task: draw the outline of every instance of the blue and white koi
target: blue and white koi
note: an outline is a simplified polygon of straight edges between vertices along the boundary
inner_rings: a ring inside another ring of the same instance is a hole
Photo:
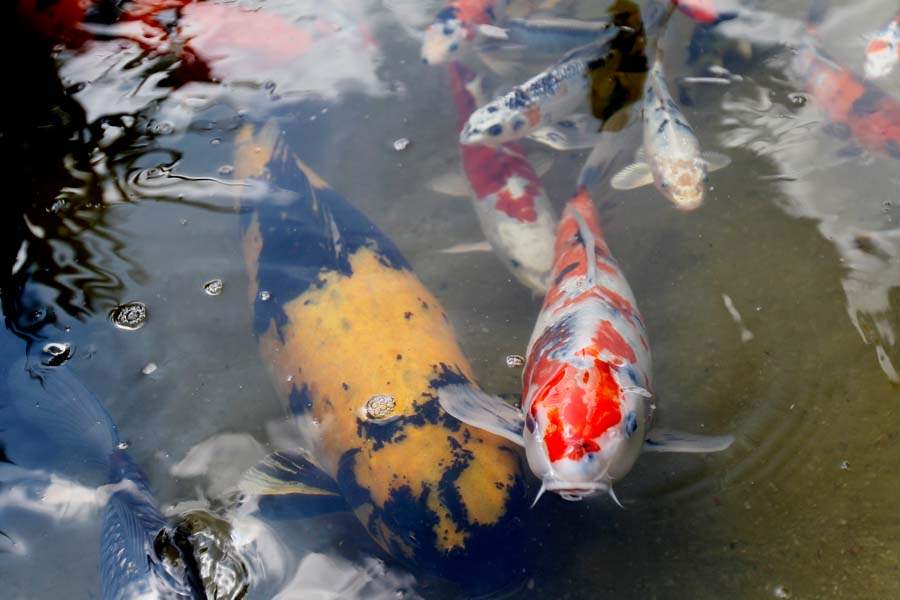
[[[900,12],[886,26],[877,32],[869,39],[865,53],[865,74],[867,78],[872,79],[884,77],[890,73],[900,61]]]
[[[542,131],[565,119],[577,111],[587,108],[591,90],[590,65],[606,56],[610,49],[610,42],[600,42],[577,48],[548,69],[507,93],[473,112],[460,134],[460,143],[466,145],[483,145],[496,146],[536,134],[541,135]]]
[[[679,209],[687,211],[697,209],[704,201],[707,173],[727,166],[731,162],[728,157],[717,153],[702,152],[694,131],[672,98],[666,85],[661,51],[657,51],[657,58],[650,72],[645,90],[643,113],[643,146],[638,152],[637,161],[622,170],[611,179],[612,188],[623,190],[631,189],[654,183],[661,193]]]
[[[524,374],[521,407],[516,408],[495,397],[461,386],[444,388],[439,396],[443,409],[460,420],[505,437],[523,446],[532,472],[543,481],[540,494],[549,489],[572,501],[607,492],[615,499],[612,486],[629,472],[641,451],[706,452],[723,450],[732,444],[732,436],[702,437],[659,430],[649,433],[652,419],[651,354],[646,330],[629,285],[603,239],[596,210],[586,187],[581,187],[565,208],[557,233],[551,284],[529,344]]]

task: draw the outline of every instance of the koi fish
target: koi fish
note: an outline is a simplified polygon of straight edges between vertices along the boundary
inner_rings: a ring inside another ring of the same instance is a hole
[[[136,598],[171,598],[179,600],[206,600],[204,585],[197,565],[190,539],[167,522],[145,476],[122,447],[116,426],[98,398],[88,390],[65,368],[20,362],[10,369],[0,406],[2,421],[9,426],[0,435],[0,462],[31,475],[24,479],[19,477],[18,485],[26,489],[40,489],[40,503],[54,484],[68,490],[81,490],[88,504],[103,509],[100,546],[100,587],[102,600],[130,600]],[[58,484],[66,481],[72,482],[64,487]]]
[[[515,447],[502,438],[465,426],[440,410],[437,396],[448,384],[478,390],[471,367],[463,355],[442,306],[414,274],[394,244],[363,215],[289,151],[273,123],[259,130],[248,124],[236,138],[235,172],[239,177],[257,182],[272,191],[267,202],[245,202],[242,224],[245,258],[250,275],[255,331],[262,354],[290,411],[308,431],[308,448],[271,457],[252,477],[270,510],[302,514],[308,505],[312,514],[342,509],[353,511],[373,540],[396,559],[449,579],[482,585],[518,576],[523,558],[521,517],[525,509],[523,468]]]
[[[521,139],[535,134],[540,135],[546,130],[584,107],[591,91],[590,65],[604,57],[610,50],[608,41],[589,45],[574,50],[548,69],[507,93],[473,112],[460,133],[459,143],[465,145],[483,145],[496,146]],[[564,121],[563,128],[568,128]]]
[[[646,72],[646,60],[643,54],[645,36],[639,10],[633,2],[619,0],[610,9],[612,26],[604,30],[593,43],[572,50],[548,69],[473,112],[460,134],[460,143],[466,145],[487,145],[494,146],[528,137],[557,149],[576,149],[593,147],[598,143],[600,127],[597,119],[604,121],[604,129],[609,129],[609,117],[639,97]],[[589,108],[591,113],[582,112]]]
[[[612,485],[628,473],[641,451],[709,452],[723,450],[733,442],[732,436],[702,437],[659,430],[649,432],[652,418],[651,355],[645,326],[627,281],[610,253],[600,230],[597,212],[585,186],[566,205],[557,234],[551,284],[529,344],[524,372],[521,405],[518,409],[500,399],[462,387],[448,387],[440,391],[440,402],[446,411],[462,421],[503,436],[524,446],[530,468],[543,483],[537,498],[548,489],[568,500],[577,500],[606,492],[615,499]]]
[[[538,174],[518,144],[510,143],[497,147],[460,145],[460,150],[465,181],[457,183],[456,178],[442,177],[433,184],[438,191],[471,197],[482,229],[493,250],[510,271],[524,284],[536,292],[543,294],[547,288],[547,279],[553,260],[553,243],[556,225],[556,217],[544,190]],[[482,99],[483,93],[481,78],[460,63],[454,61],[449,68],[454,98],[461,126]]]
[[[508,0],[452,0],[449,4],[438,13],[430,26],[426,29],[421,53],[422,62],[426,64],[437,65],[443,64],[460,55],[476,37],[477,26],[493,24],[504,15]]]
[[[652,183],[679,209],[688,211],[698,208],[704,200],[707,173],[727,166],[731,162],[727,156],[711,152],[701,152],[699,144],[692,128],[669,93],[665,80],[662,52],[658,50],[656,60],[649,74],[644,96],[643,115],[643,145],[637,156],[637,161],[621,170],[611,180],[612,187],[621,190],[631,189]]]
[[[883,77],[889,74],[900,61],[900,13],[898,13],[887,26],[875,33],[868,42],[865,52],[865,74],[867,78],[872,79]]]
[[[831,123],[832,128],[854,138],[864,149],[900,159],[900,101],[871,83],[860,79],[847,69],[822,55],[810,41],[805,41],[800,48],[793,65],[796,72],[804,80],[807,91]]]

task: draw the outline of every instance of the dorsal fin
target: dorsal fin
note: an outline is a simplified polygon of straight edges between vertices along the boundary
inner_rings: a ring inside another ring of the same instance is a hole
[[[588,282],[593,286],[597,284],[596,247],[596,241],[593,233],[578,210],[574,210],[573,215],[577,223],[580,236],[585,248],[585,259],[587,263],[586,271]]]

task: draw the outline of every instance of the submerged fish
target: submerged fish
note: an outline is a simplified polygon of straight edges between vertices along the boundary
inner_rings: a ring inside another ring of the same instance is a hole
[[[794,70],[804,81],[807,90],[813,100],[830,122],[830,129],[839,135],[853,137],[864,149],[900,159],[900,101],[871,83],[860,79],[849,70],[822,55],[808,39],[801,46],[794,62]]]
[[[519,52],[522,60],[531,61],[549,56],[556,57],[575,48],[599,41],[605,37],[615,35],[616,28],[609,19],[599,20],[585,20],[539,16],[507,19],[496,25],[481,25],[476,28],[476,48],[481,58],[490,64],[490,60],[486,60],[488,54]]]
[[[493,24],[504,15],[508,0],[453,0],[436,15],[431,25],[426,29],[421,53],[422,61],[427,64],[438,65],[443,64],[459,56],[476,36],[478,26]]]
[[[612,178],[611,184],[614,189],[626,190],[654,183],[661,193],[681,210],[694,210],[704,201],[707,173],[727,166],[731,162],[728,157],[717,153],[701,152],[699,144],[692,128],[669,93],[665,80],[662,52],[658,51],[655,63],[651,69],[644,95],[643,116],[643,145],[638,154],[638,161],[626,167]]]
[[[102,508],[103,516],[100,550],[100,587],[102,600],[132,600],[140,598],[163,598],[198,600],[207,598],[189,539],[165,519],[144,475],[121,445],[117,429],[99,399],[89,391],[63,366],[53,367],[20,363],[10,369],[7,385],[0,403],[0,414],[7,427],[0,435],[0,446],[6,449],[3,462],[37,473],[49,473],[51,482],[58,481],[57,474],[88,488],[70,485],[69,489],[89,490],[94,494],[93,504]]]
[[[547,279],[553,260],[553,247],[556,224],[556,218],[538,175],[519,144],[509,143],[497,147],[460,145],[465,181],[450,186],[447,177],[440,179],[439,191],[454,193],[459,189],[461,195],[471,196],[483,232],[498,257],[520,281],[536,292],[543,294],[547,288]],[[483,98],[482,79],[456,61],[449,67],[454,98],[461,126]]]
[[[551,67],[473,112],[460,134],[460,144],[494,146],[529,137],[558,149],[575,149],[593,147],[598,141],[601,120],[605,129],[609,129],[609,118],[639,97],[646,72],[646,59],[643,53],[645,36],[637,5],[624,0],[619,0],[610,9],[612,26],[604,30],[593,43],[572,50]]]
[[[900,13],[898,13],[887,26],[873,34],[867,44],[865,52],[865,77],[872,79],[886,76],[894,69],[900,60]]]
[[[235,174],[270,187],[266,202],[247,202],[243,211],[244,252],[250,275],[255,329],[261,352],[291,412],[307,429],[308,449],[274,457],[257,470],[257,489],[269,509],[286,513],[320,512],[342,508],[353,510],[367,532],[387,552],[399,560],[454,580],[486,585],[519,577],[523,555],[521,516],[526,508],[522,463],[514,447],[505,440],[463,425],[442,411],[436,397],[448,385],[479,390],[440,303],[418,279],[393,243],[353,206],[296,157],[279,138],[278,129],[272,124],[258,130],[248,124],[237,137]]]
[[[530,341],[524,373],[521,406],[519,410],[497,398],[457,385],[440,390],[441,405],[460,420],[504,436],[524,446],[531,471],[542,480],[541,492],[550,489],[569,501],[607,492],[615,498],[612,485],[628,473],[642,449],[652,451],[708,452],[726,449],[733,441],[730,436],[704,438],[659,430],[649,432],[652,417],[651,356],[645,327],[628,284],[604,242],[596,210],[584,186],[568,203],[558,229],[551,285]]]

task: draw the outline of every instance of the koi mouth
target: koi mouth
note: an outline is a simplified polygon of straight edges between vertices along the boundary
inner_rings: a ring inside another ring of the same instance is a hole
[[[607,483],[597,482],[576,482],[553,481],[545,483],[545,489],[556,493],[565,500],[572,501],[579,501],[589,497],[608,492],[610,487]]]

